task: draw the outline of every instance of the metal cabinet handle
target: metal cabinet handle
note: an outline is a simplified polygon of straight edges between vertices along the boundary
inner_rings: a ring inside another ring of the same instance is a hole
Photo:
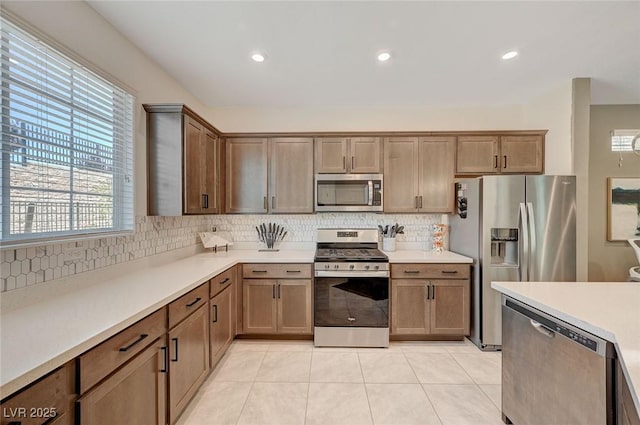
[[[498,155],[494,155],[494,168],[497,169],[498,167]]]
[[[346,169],[346,156],[343,156],[343,169],[347,170]]]
[[[271,209],[273,210],[275,207],[275,196],[272,196],[271,203]]]
[[[530,323],[533,328],[540,333],[550,338],[554,338],[555,337],[555,333],[545,327],[540,323],[532,319],[530,319]]]
[[[214,304],[213,307],[213,312],[214,318],[212,322],[213,323],[217,323],[218,319],[218,306]]]
[[[404,273],[407,274],[418,274],[419,272],[419,270],[404,270]]]
[[[188,308],[193,306],[203,299],[201,297],[197,297],[193,302],[186,304],[187,309]]]
[[[171,339],[174,344],[174,346],[175,358],[171,359],[172,362],[177,362],[178,360],[178,338],[173,338]]]
[[[281,297],[281,286],[279,283],[277,286],[277,298],[280,299]]]
[[[436,286],[434,285],[432,285],[432,290],[431,299],[434,300],[436,299]]]
[[[226,283],[230,280],[230,278],[226,278],[219,283],[222,285]]]
[[[423,197],[421,196],[419,196],[419,208],[423,208]]]
[[[456,274],[459,272],[455,270],[442,270],[442,273],[445,274]]]
[[[351,158],[351,170],[355,169],[355,158],[353,155]]]
[[[286,270],[286,273],[301,273],[301,270]]]
[[[206,194],[202,194],[202,208],[207,209],[208,207],[208,195]]]
[[[252,273],[267,273],[267,270],[253,270]]]
[[[430,289],[431,285],[427,285],[426,290],[427,288],[426,295],[426,299],[429,300],[430,298]]]
[[[266,211],[268,208],[268,203],[267,198],[265,195],[263,198],[263,209]]]
[[[272,298],[275,299],[276,297],[276,290],[275,286],[277,285],[273,284],[272,287]]]
[[[126,346],[119,349],[120,352],[125,352],[127,351],[142,341],[150,335],[147,334],[141,334],[140,337],[135,340]]]
[[[162,347],[160,348],[163,352],[163,368],[161,369],[160,370],[161,373],[167,373],[168,369],[168,347]]]
[[[419,208],[418,199],[420,197],[416,196],[415,197],[415,208],[417,209]]]
[[[507,167],[507,157],[506,155],[502,157],[504,158],[503,164],[503,168],[506,169]]]

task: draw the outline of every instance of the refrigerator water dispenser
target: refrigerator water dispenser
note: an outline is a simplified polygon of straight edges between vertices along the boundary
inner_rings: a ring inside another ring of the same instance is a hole
[[[514,267],[518,266],[518,228],[491,228],[491,264],[499,266]]]

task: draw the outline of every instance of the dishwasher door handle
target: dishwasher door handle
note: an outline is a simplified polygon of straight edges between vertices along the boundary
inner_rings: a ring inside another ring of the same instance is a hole
[[[540,333],[550,338],[554,338],[556,333],[552,331],[545,327],[540,323],[532,319],[530,319],[530,323],[533,328]]]

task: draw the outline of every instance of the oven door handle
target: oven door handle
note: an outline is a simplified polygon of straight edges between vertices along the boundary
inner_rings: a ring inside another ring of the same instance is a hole
[[[315,270],[315,277],[384,277],[389,278],[389,272],[385,270],[375,271],[331,271]]]

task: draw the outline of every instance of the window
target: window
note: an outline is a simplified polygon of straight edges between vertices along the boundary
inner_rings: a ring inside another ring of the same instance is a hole
[[[0,238],[3,246],[46,238],[50,240],[70,236],[121,232],[133,229],[133,96],[2,17],[0,30],[2,113],[2,157],[0,162],[1,186],[0,206],[2,211]]]
[[[632,144],[634,137],[640,135],[640,130],[636,129],[619,129],[611,131],[611,150],[614,152],[630,152],[634,150]]]

